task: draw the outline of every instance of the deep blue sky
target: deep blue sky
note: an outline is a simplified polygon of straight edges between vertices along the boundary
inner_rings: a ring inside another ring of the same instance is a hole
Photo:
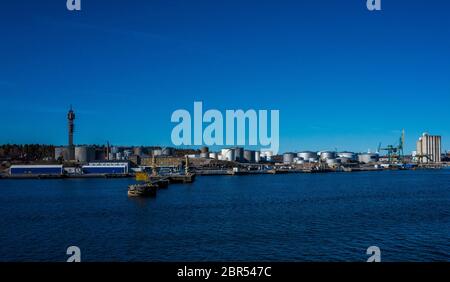
[[[406,129],[408,151],[414,149],[416,140],[423,131],[443,136],[444,149],[450,149],[450,16],[450,2],[442,0],[384,0],[382,12],[368,12],[364,0],[298,0],[294,1],[234,0],[160,0],[156,1],[82,0],[82,12],[68,12],[64,0],[10,0],[2,2],[0,14],[0,90],[2,117],[0,124],[0,143],[66,143],[66,113],[71,103],[77,113],[75,143],[105,143],[138,145],[169,144],[172,127],[170,116],[174,110],[182,108],[192,109],[194,101],[203,100],[205,109],[280,109],[281,151],[310,149],[375,150],[379,142],[386,145],[397,141],[402,128]]]

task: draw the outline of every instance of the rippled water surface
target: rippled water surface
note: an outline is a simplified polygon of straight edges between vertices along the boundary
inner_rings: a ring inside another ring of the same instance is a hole
[[[73,245],[80,247],[82,261],[318,261],[366,261],[366,248],[375,245],[381,249],[383,261],[450,261],[450,170],[380,172],[243,176],[198,177],[195,183],[186,185],[172,185],[166,190],[160,191],[155,199],[131,199],[127,197],[127,185],[135,181],[131,179],[23,180],[0,180],[0,261],[66,261],[66,247]]]

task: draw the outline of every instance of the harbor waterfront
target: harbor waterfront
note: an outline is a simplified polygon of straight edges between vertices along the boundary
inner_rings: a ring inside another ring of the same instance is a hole
[[[197,177],[193,183],[171,185],[166,189],[159,190],[155,198],[128,198],[127,186],[137,182],[131,178],[101,179],[90,178],[25,180],[0,179],[0,261],[63,261],[67,260],[66,249],[70,246],[79,246],[83,261],[367,261],[366,249],[372,245],[381,248],[381,261],[450,261],[450,169],[434,170],[403,170],[351,173],[297,174]]]

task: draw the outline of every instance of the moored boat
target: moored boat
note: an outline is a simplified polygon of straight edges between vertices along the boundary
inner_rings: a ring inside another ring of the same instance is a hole
[[[128,196],[133,197],[152,197],[156,196],[158,186],[152,183],[144,183],[142,184],[137,184],[129,185],[128,188]]]

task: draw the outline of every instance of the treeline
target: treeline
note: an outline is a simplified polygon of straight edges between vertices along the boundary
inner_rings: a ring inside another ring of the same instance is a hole
[[[0,145],[0,158],[4,159],[19,160],[27,161],[40,160],[47,158],[53,158],[54,156],[55,146],[51,145],[31,144],[17,145],[19,144],[7,144],[5,145]]]

